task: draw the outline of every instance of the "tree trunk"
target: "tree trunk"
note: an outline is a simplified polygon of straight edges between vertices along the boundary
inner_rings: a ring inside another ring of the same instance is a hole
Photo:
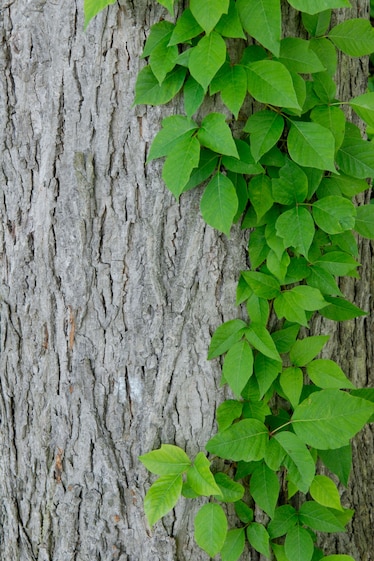
[[[218,360],[210,363],[205,359],[212,332],[220,323],[238,315],[234,304],[237,278],[246,261],[246,238],[237,226],[228,240],[205,225],[199,214],[200,190],[190,192],[177,203],[162,184],[159,161],[145,167],[146,154],[164,116],[182,111],[177,102],[161,108],[132,107],[135,78],[142,63],[140,56],[149,27],[166,13],[154,0],[125,1],[102,12],[83,33],[82,2],[6,1],[1,10],[2,28],[0,114],[2,253],[0,359],[0,559],[16,561],[144,561],[202,561],[208,558],[193,542],[193,516],[198,504],[182,500],[173,512],[151,530],[147,527],[142,502],[151,480],[137,457],[165,442],[177,444],[193,455],[202,449],[215,430],[215,408],[223,398]],[[347,500],[357,511],[351,534],[330,543],[330,552],[357,554],[361,561],[371,560],[374,543],[372,532],[374,457],[372,432],[368,429],[355,441],[356,463]],[[333,328],[331,352],[359,385],[373,385],[372,321],[370,317]],[[346,294],[355,295],[355,302],[369,311],[373,283],[370,246],[362,242],[362,280],[347,287]],[[365,76],[356,60],[350,68],[361,78],[354,93],[361,91]],[[343,93],[348,98],[353,86]]]

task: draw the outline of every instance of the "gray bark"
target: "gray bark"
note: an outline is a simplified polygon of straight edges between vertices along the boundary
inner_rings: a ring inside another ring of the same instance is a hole
[[[234,304],[237,275],[246,262],[246,238],[236,226],[229,241],[205,225],[199,214],[199,189],[175,201],[162,184],[160,162],[145,166],[147,151],[163,116],[180,110],[177,102],[165,108],[132,107],[135,78],[142,63],[139,58],[149,27],[166,12],[153,1],[123,2],[102,12],[83,33],[82,1],[57,3],[50,0],[15,0],[3,3],[0,14],[2,21],[0,116],[1,293],[0,404],[0,559],[27,561],[158,560],[207,560],[193,541],[193,515],[198,505],[184,501],[151,531],[144,518],[143,499],[151,480],[137,457],[165,442],[180,444],[192,456],[200,450],[215,430],[214,411],[223,397],[218,363],[205,360],[211,334],[220,323],[237,315]],[[357,461],[348,503],[359,510],[344,553],[360,551],[359,560],[368,561],[374,544],[371,528],[373,486],[373,438],[369,429],[356,441]],[[340,328],[333,337],[341,343],[331,351],[346,360],[352,377],[362,385],[372,384],[372,321],[369,317]],[[363,280],[347,289],[366,310],[373,287],[370,246],[363,243]]]

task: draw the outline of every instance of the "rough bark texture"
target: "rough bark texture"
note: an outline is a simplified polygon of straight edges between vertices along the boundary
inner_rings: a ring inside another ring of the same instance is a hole
[[[159,162],[145,167],[146,153],[164,115],[179,110],[175,104],[166,108],[131,107],[136,76],[142,63],[139,58],[149,26],[166,13],[152,0],[125,1],[104,11],[83,34],[82,1],[69,2],[6,0],[1,9],[0,116],[1,299],[0,408],[0,559],[16,561],[91,561],[96,560],[145,561],[200,561],[208,559],[194,543],[192,532],[193,514],[198,506],[184,501],[151,532],[146,523],[142,503],[151,479],[137,457],[164,442],[177,443],[193,455],[202,448],[214,430],[215,407],[222,399],[219,365],[205,361],[211,333],[221,322],[236,316],[234,301],[238,271],[245,266],[245,237],[234,227],[230,241],[205,226],[199,214],[199,192],[191,192],[177,203],[162,185]],[[372,558],[373,437],[368,428],[355,443],[357,461],[347,501],[358,510],[351,534],[336,546],[364,561]],[[373,384],[372,318],[344,325],[334,333],[332,350],[360,385]],[[373,283],[369,243],[362,244],[363,280],[348,288],[358,304],[369,310]]]

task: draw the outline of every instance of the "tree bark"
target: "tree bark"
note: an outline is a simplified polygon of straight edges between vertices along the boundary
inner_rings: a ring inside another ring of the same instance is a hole
[[[208,558],[193,541],[193,516],[199,504],[182,500],[171,514],[151,529],[147,527],[142,502],[151,480],[137,456],[166,443],[176,443],[193,456],[202,449],[215,430],[215,408],[223,399],[218,361],[206,362],[211,333],[220,323],[238,315],[234,303],[238,272],[246,266],[246,236],[235,226],[229,240],[205,225],[199,214],[200,190],[192,191],[176,202],[162,183],[160,162],[144,166],[148,150],[164,116],[181,111],[178,101],[162,108],[132,107],[136,76],[143,63],[139,58],[150,26],[166,14],[153,0],[124,1],[102,12],[83,33],[82,1],[69,2],[5,0],[0,13],[2,24],[0,115],[1,257],[2,263],[0,345],[0,559],[27,561],[143,561],[202,561]],[[368,428],[354,444],[357,458],[347,503],[358,510],[349,536],[337,539],[331,551],[358,554],[358,560],[369,561],[372,549],[373,435]],[[360,386],[373,384],[372,316],[334,329],[331,351]],[[362,242],[363,280],[347,287],[346,295],[355,294],[355,302],[369,311],[373,286],[371,245]]]

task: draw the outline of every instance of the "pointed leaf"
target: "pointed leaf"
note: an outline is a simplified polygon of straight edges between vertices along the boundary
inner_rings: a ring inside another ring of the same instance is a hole
[[[242,276],[246,282],[254,292],[256,296],[267,299],[271,299],[279,295],[280,291],[280,284],[273,276],[255,271],[243,271]]]
[[[358,317],[363,316],[368,314],[364,311],[350,302],[342,298],[325,296],[325,298],[330,304],[320,311],[321,315],[327,319],[331,319],[335,321],[344,321],[352,319]]]
[[[173,12],[174,4],[175,0],[158,0],[158,3],[164,6],[173,17]]]
[[[198,128],[195,122],[182,115],[172,115],[162,120],[162,129],[157,134],[152,143],[147,159],[147,163],[154,159],[166,156],[171,152],[175,145],[180,139],[191,136],[194,130]]]
[[[284,369],[281,374],[279,379],[280,385],[286,397],[294,408],[298,405],[303,386],[303,373],[301,369],[293,367],[289,367]]]
[[[370,92],[352,99],[349,104],[360,118],[371,127],[374,127],[374,92]]]
[[[211,84],[211,92],[212,94],[220,91],[222,100],[229,109],[234,115],[236,119],[242,106],[247,93],[247,74],[245,70],[242,66],[225,63],[217,73]]]
[[[346,0],[288,0],[289,4],[299,11],[305,12],[312,15],[325,10],[330,9],[334,9],[344,7],[351,7],[350,1]]]
[[[179,43],[183,43],[188,41],[193,38],[201,34],[203,30],[194,17],[190,9],[186,8],[178,19],[174,28],[169,42],[169,46],[175,45]]]
[[[271,180],[267,175],[261,174],[251,179],[248,186],[248,195],[251,202],[255,210],[258,219],[262,218],[271,207],[273,206],[274,202],[272,195]]]
[[[340,482],[347,488],[352,465],[352,452],[351,445],[348,445],[335,450],[318,450],[318,454],[321,459],[327,468],[338,477]]]
[[[190,467],[191,462],[186,453],[182,449],[177,446],[166,444],[162,444],[161,448],[150,452],[139,457],[139,459],[151,473],[159,475],[177,475],[186,471]]]
[[[339,492],[335,484],[329,477],[322,475],[316,475],[311,485],[310,489],[310,493],[313,499],[318,503],[324,506],[338,510],[342,510]]]
[[[229,5],[229,0],[205,0],[203,3],[199,0],[190,0],[190,8],[192,13],[196,20],[205,31],[207,35],[211,32],[220,19],[223,14],[227,14]]]
[[[279,62],[281,62],[291,71],[305,74],[325,71],[325,68],[318,57],[310,48],[310,42],[303,39],[291,37],[282,39],[281,44],[279,58]]]
[[[264,424],[255,419],[245,419],[233,425],[224,431],[219,433],[209,440],[206,446],[207,451],[222,458],[237,461],[242,460],[246,462],[255,461],[262,459],[264,455],[268,438],[268,431]]]
[[[244,29],[265,47],[271,51],[275,56],[279,55],[281,31],[281,15],[280,0],[237,0],[237,6]]]
[[[254,549],[263,555],[268,559],[270,559],[269,535],[266,529],[262,524],[256,522],[252,522],[247,528],[247,537],[249,542]]]
[[[202,452],[199,452],[194,461],[193,465],[187,470],[187,482],[192,489],[200,496],[221,495],[219,488],[210,469],[210,462]]]
[[[216,413],[216,417],[219,429],[220,433],[221,432],[232,425],[233,421],[237,419],[241,416],[243,407],[243,402],[235,400],[226,400],[218,406]]]
[[[205,35],[193,49],[190,55],[188,66],[191,74],[200,85],[206,90],[212,79],[224,63],[226,58],[226,44],[222,37],[213,30],[209,35]],[[199,0],[199,4],[204,5]]]
[[[374,239],[374,204],[369,204],[367,205],[363,205],[357,208],[357,212],[354,229],[362,236],[370,239]]]
[[[340,196],[329,196],[321,198],[312,205],[314,220],[321,229],[329,234],[338,234],[346,230],[350,230],[354,228],[355,222],[356,210],[351,201]]]
[[[216,496],[217,499],[226,502],[236,502],[242,499],[244,492],[244,487],[240,484],[232,480],[229,476],[221,472],[217,472],[214,476],[216,483],[220,490],[220,496]]]
[[[224,561],[237,561],[243,553],[245,545],[245,532],[244,528],[241,528],[228,531],[226,537],[225,542],[221,551],[220,550],[221,560]]]
[[[183,192],[183,190],[191,176],[192,170],[198,166],[200,157],[200,144],[196,137],[190,136],[192,137],[185,136],[175,143],[174,148],[169,152],[163,168],[162,177],[166,184],[169,190],[173,193],[176,198]]]
[[[208,358],[210,360],[219,356],[229,350],[231,346],[242,338],[244,334],[244,328],[248,327],[245,322],[239,319],[231,320],[219,326],[214,333],[209,347]]]
[[[291,160],[287,159],[285,164],[279,171],[279,178],[272,179],[272,192],[274,200],[279,203],[286,206],[305,201],[308,194],[308,178],[301,168]]]
[[[280,486],[278,478],[274,471],[269,468],[265,463],[261,462],[254,470],[250,482],[250,492],[257,505],[272,518],[274,515],[275,507],[277,503],[280,489]]]
[[[223,376],[225,380],[229,385],[235,394],[239,396],[247,383],[253,372],[253,352],[247,341],[243,340],[233,345],[226,355],[223,368]]]
[[[309,377],[315,385],[323,389],[352,389],[355,387],[345,375],[341,368],[334,361],[326,359],[318,359],[309,363],[306,368],[307,373]]]
[[[346,531],[344,527],[329,509],[313,501],[306,501],[301,507],[299,513],[300,522],[315,530],[329,533],[342,532]]]
[[[181,494],[182,488],[182,475],[163,475],[154,482],[148,491],[144,500],[144,508],[149,525],[151,526],[170,511],[176,504]]]
[[[245,35],[240,19],[236,3],[234,0],[230,0],[229,9],[227,14],[223,14],[220,20],[215,28],[218,33],[225,37],[245,39]]]
[[[312,37],[318,37],[324,35],[330,25],[331,17],[331,9],[327,9],[322,12],[313,15],[307,14],[304,11],[302,14],[302,21],[305,28],[310,33]]]
[[[335,147],[336,151],[342,144],[344,138],[346,118],[344,112],[339,108],[332,106],[327,105],[325,106],[318,106],[313,109],[310,115],[312,121],[321,125],[328,128],[332,133],[335,139]]]
[[[269,332],[264,325],[252,322],[245,332],[245,336],[254,348],[258,350],[263,354],[271,359],[281,362],[280,356],[277,350],[273,340]]]
[[[278,433],[273,437],[284,450],[287,453],[283,462],[288,471],[288,477],[297,487],[301,491],[306,494],[314,477],[315,473],[315,463],[308,449],[301,438],[300,440],[293,432],[283,431]]]
[[[335,140],[331,132],[324,127],[316,123],[297,121],[293,121],[291,127],[287,140],[288,148],[291,158],[297,163],[302,166],[309,167],[336,172],[334,163],[335,145]]]
[[[251,152],[256,162],[277,143],[282,134],[284,127],[284,120],[282,116],[275,112],[267,110],[256,112],[256,113],[250,116],[243,130],[250,133],[251,145]]]
[[[188,117],[194,115],[201,105],[204,99],[205,94],[202,86],[190,75],[185,84],[183,89],[184,99],[184,103],[185,111]]]
[[[178,65],[172,72],[171,71],[160,85],[149,66],[145,66],[138,75],[135,90],[136,92],[134,104],[159,105],[167,103],[176,95],[183,85],[186,73],[186,69]]]
[[[221,173],[217,173],[209,183],[205,189],[200,205],[202,216],[207,223],[214,228],[229,235],[233,220],[238,208],[238,200],[235,188],[229,178]]]
[[[226,122],[226,116],[220,113],[211,113],[204,118],[201,124],[201,127],[198,133],[198,138],[201,144],[215,152],[229,156],[232,156],[239,159],[239,155],[229,127]]]
[[[291,528],[287,533],[284,544],[285,548],[285,553],[289,561],[300,561],[301,559],[304,561],[311,561],[313,556],[314,546],[312,538],[308,531],[297,524]]]
[[[374,50],[374,29],[368,19],[353,18],[339,24],[331,29],[328,35],[337,48],[344,52],[344,53],[354,57],[359,57],[371,54]]]
[[[308,364],[322,349],[325,345],[328,340],[329,340],[329,336],[312,336],[297,340],[291,349],[290,354],[290,360],[295,366],[302,367]]]
[[[210,557],[214,557],[222,548],[226,539],[227,527],[227,520],[222,507],[215,503],[208,503],[202,507],[196,515],[194,524],[195,528],[195,538],[196,542]]]
[[[307,257],[315,234],[315,228],[313,219],[310,212],[304,206],[296,206],[296,207],[281,214],[276,223],[276,229],[277,235],[283,239],[284,245],[286,247],[294,247],[298,252]]]
[[[281,107],[300,109],[293,83],[291,75],[285,66],[279,62],[268,60],[262,60],[252,63],[247,67],[248,79],[248,89],[253,98],[263,103]]]
[[[275,380],[282,369],[282,364],[279,360],[275,360],[268,357],[261,353],[257,353],[255,359],[255,363],[254,368],[259,389],[260,394],[258,398],[262,398],[267,391]]]
[[[85,18],[84,23],[84,29],[86,29],[88,25],[92,18],[96,16],[100,11],[104,9],[109,5],[114,4],[117,0],[84,0],[84,14]]]
[[[352,437],[361,430],[374,411],[374,404],[360,398],[352,396],[340,390],[328,389],[313,393],[296,408],[292,418],[293,427],[298,437],[312,447],[319,449],[334,449],[347,445]]]
[[[293,527],[298,523],[298,517],[295,508],[290,505],[282,505],[275,510],[275,514],[273,518],[270,522],[268,526],[268,530],[271,540],[284,535]]]

